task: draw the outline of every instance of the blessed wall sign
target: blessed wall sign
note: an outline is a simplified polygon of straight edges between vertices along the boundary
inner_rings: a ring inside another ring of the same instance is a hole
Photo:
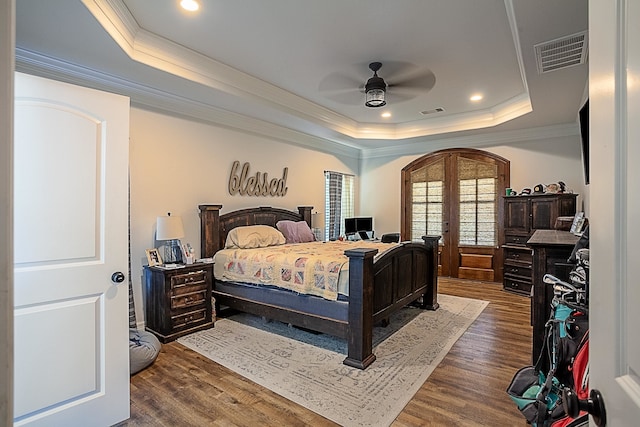
[[[234,161],[232,165],[231,171],[229,179],[228,190],[230,195],[240,194],[242,196],[285,196],[288,189],[286,184],[288,171],[288,167],[283,168],[282,178],[273,178],[269,180],[267,172],[257,172],[251,176],[249,171],[250,167],[249,162],[245,162],[240,169],[240,161]]]

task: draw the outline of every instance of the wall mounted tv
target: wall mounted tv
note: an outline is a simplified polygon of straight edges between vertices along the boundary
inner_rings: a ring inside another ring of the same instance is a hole
[[[581,138],[582,146],[582,155],[585,179],[585,184],[589,184],[589,101],[588,99],[579,112],[579,121]]]
[[[355,234],[362,231],[367,232],[373,231],[373,217],[357,217],[355,218],[345,218],[345,234],[348,235]]]

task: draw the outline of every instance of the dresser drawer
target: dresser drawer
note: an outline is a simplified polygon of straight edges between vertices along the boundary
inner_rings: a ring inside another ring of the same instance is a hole
[[[509,277],[505,277],[503,283],[504,290],[513,292],[528,296],[530,296],[532,285],[530,281],[522,280]]]
[[[522,263],[531,266],[533,259],[532,250],[527,248],[518,248],[503,246],[504,250],[504,258],[505,262],[509,262],[509,261]]]
[[[524,235],[516,234],[505,234],[505,243],[508,244],[519,245],[523,246],[526,245],[527,241],[529,240],[529,236],[528,234]]]
[[[508,276],[520,276],[526,278],[530,281],[531,280],[532,270],[531,265],[522,265],[506,263],[504,265],[504,273],[505,277]]]

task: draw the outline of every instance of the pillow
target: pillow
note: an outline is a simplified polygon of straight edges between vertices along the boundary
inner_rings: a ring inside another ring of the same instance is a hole
[[[276,223],[276,227],[280,230],[285,237],[287,243],[302,243],[315,241],[315,237],[308,224],[304,221],[294,222],[296,221],[283,220]]]
[[[244,249],[265,247],[284,244],[286,240],[282,233],[273,227],[265,225],[254,225],[250,226],[236,227],[229,232],[225,244],[225,248],[240,248]]]

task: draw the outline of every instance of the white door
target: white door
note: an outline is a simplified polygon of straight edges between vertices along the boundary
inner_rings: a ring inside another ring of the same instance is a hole
[[[129,414],[128,311],[127,279],[117,284],[111,274],[118,272],[127,273],[127,211],[129,106],[128,98],[22,74],[16,74],[15,87],[14,186],[14,304],[14,421],[16,426],[107,426],[127,418]]]
[[[640,419],[640,317],[637,312],[640,305],[640,25],[640,0],[599,1],[591,0],[589,4],[590,120],[591,181],[590,199],[598,202],[590,204],[590,246],[591,250],[590,289],[590,386],[601,391],[605,404],[608,426],[637,426]]]

